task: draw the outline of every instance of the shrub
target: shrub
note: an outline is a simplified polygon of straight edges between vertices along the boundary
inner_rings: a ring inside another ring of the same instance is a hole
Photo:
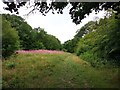
[[[97,67],[95,66],[105,65],[107,63],[115,64],[116,62],[116,66],[120,64],[120,47],[119,49],[120,43],[120,20],[114,19],[115,18],[111,16],[111,17],[107,19],[106,17],[104,20],[100,20],[100,22],[101,24],[96,25],[96,28],[93,32],[89,32],[91,33],[85,35],[84,37],[79,40],[76,51],[76,54],[82,58],[82,59],[90,62],[92,66]]]
[[[12,28],[9,22],[3,18],[2,21],[2,31],[3,29],[2,34],[2,54],[3,58],[6,58],[12,55],[15,51],[15,50],[19,49],[19,45],[20,47],[18,32],[13,28]]]
[[[15,66],[16,64],[14,62],[10,62],[6,64],[7,68],[11,69],[16,67]]]

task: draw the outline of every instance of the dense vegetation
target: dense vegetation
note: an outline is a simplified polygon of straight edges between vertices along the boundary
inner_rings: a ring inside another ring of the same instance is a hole
[[[120,83],[119,72],[120,68],[117,66],[120,66],[120,19],[118,19],[120,15],[119,6],[120,4],[115,2],[107,3],[109,2],[103,3],[104,2],[98,3],[89,3],[71,2],[71,6],[70,13],[74,23],[79,24],[86,14],[89,14],[93,9],[97,11],[104,8],[106,10],[110,8],[116,12],[108,18],[106,17],[96,22],[91,21],[78,30],[76,34],[72,40],[67,40],[62,46],[58,39],[54,36],[49,34],[43,29],[40,28],[40,27],[32,29],[32,27],[25,22],[25,20],[19,16],[6,14],[3,14],[2,25],[3,34],[2,35],[2,55],[6,60],[2,60],[3,74],[2,72],[3,78],[3,88],[61,88],[120,88],[119,83]],[[65,2],[52,2],[48,7],[46,2],[35,2],[33,6],[34,6],[43,14],[45,14],[51,10],[57,10],[60,14],[64,8],[69,3]],[[9,6],[4,9],[17,12],[19,7],[24,6],[26,2],[17,3],[17,7],[14,2],[11,3],[7,2],[3,2]],[[61,52],[63,53],[56,53],[59,51],[54,51],[54,53],[50,53],[54,50],[63,50],[71,53]],[[16,55],[12,55],[16,50],[20,50]],[[40,50],[38,49],[50,49],[48,50]],[[24,53],[20,53],[20,51],[23,52]],[[31,54],[27,52],[32,52]],[[25,53],[24,50],[27,50]],[[9,56],[9,58],[5,58]]]
[[[113,63],[113,62],[117,64],[118,65],[120,65],[120,33],[120,20],[114,18],[114,15],[110,16],[112,17],[101,19],[100,18],[99,23],[97,22],[90,22],[81,28],[77,33],[73,39],[66,42],[65,42],[64,46],[67,51],[70,52],[72,52],[71,51],[75,53],[83,59],[88,61],[91,62],[92,65],[95,66],[107,63],[109,61]]]
[[[93,26],[95,29],[96,25],[95,27],[96,23],[92,21],[89,22],[85,25],[79,30],[77,30],[77,32],[75,33],[77,33],[72,40],[70,40],[66,41],[63,45],[65,51],[73,53],[76,51],[77,43],[79,42],[79,38],[80,40],[85,34],[89,34],[88,33],[93,31]]]
[[[95,66],[107,63],[107,61],[111,61],[118,64],[119,66],[120,62],[119,58],[120,54],[120,47],[119,49],[120,43],[120,29],[119,31],[120,26],[119,19],[114,19],[114,13],[111,17],[102,19],[99,20],[99,24],[98,22],[91,21],[89,22],[80,29],[77,32],[73,39],[71,40],[66,41],[63,45],[63,49],[60,42],[55,36],[47,34],[47,32],[43,29],[39,27],[37,28],[32,29],[32,27],[25,22],[25,20],[19,16],[6,14],[3,14],[3,20],[2,18],[3,24],[3,33],[2,38],[3,36],[3,44],[2,42],[3,50],[3,57],[5,57],[9,56],[14,53],[14,51],[19,49],[28,50],[46,49],[49,50],[64,50],[71,53],[75,53],[83,59],[88,61],[91,62],[92,65]]]
[[[3,28],[2,26],[3,34],[2,36],[3,40],[3,44],[2,42],[3,50],[3,57],[5,57],[10,56],[14,51],[19,49],[28,50],[40,49],[57,50],[61,50],[62,48],[61,42],[54,36],[49,34],[46,34],[48,33],[43,30],[45,29],[38,28],[40,27],[33,29],[32,28],[32,27],[25,22],[25,20],[19,16],[6,14],[3,14],[2,17],[3,17],[2,22],[3,20]],[[11,52],[12,52],[12,53],[8,53]],[[13,29],[15,30],[12,30]]]
[[[18,33],[15,29],[11,27],[10,23],[6,20],[5,19],[3,16],[2,23],[2,31],[3,29],[2,34],[2,56],[6,57],[9,56],[14,53],[15,50],[19,49],[20,45],[20,43]]]
[[[84,57],[84,60],[88,60],[94,64],[94,65],[100,61],[104,63],[106,59],[108,61],[110,61],[111,60],[115,62],[120,65],[120,46],[119,48],[120,44],[120,20],[117,20],[112,17],[111,18],[102,20],[101,18],[99,25],[98,23],[97,27],[94,32],[92,32],[87,35],[79,41],[76,53],[78,54],[76,55],[80,55],[83,59]]]

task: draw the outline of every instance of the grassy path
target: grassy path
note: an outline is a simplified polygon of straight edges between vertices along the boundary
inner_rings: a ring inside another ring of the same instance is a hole
[[[76,56],[68,53],[64,53],[62,54],[20,54],[15,57],[13,57],[9,60],[3,61],[3,88],[26,88],[117,88],[119,87],[118,70],[117,68],[106,68],[98,69],[91,67],[89,63],[80,59]]]

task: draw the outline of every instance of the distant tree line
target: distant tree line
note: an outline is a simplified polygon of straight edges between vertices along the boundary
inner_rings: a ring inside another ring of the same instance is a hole
[[[7,57],[14,53],[14,51],[20,49],[27,50],[40,49],[57,50],[61,50],[62,48],[61,42],[54,36],[49,34],[41,28],[40,27],[32,29],[32,27],[25,22],[25,20],[19,16],[6,14],[2,14],[2,32],[3,30],[2,39],[2,53],[3,57]]]

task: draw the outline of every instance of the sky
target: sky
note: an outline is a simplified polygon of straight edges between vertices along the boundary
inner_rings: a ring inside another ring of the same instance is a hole
[[[105,16],[105,12],[104,10],[99,12],[96,16],[95,12],[93,12],[88,16],[84,19],[83,19],[81,23],[77,25],[74,23],[73,23],[71,18],[69,14],[69,10],[70,6],[69,4],[63,11],[63,14],[53,14],[50,12],[45,16],[44,17],[41,13],[37,12],[35,14],[31,14],[27,16],[25,15],[31,10],[30,8],[28,9],[25,7],[20,8],[19,11],[19,16],[23,17],[28,24],[33,28],[37,28],[38,27],[42,28],[49,34],[56,36],[61,42],[62,43],[63,43],[68,40],[72,39],[75,35],[77,30],[81,28],[83,26],[88,22],[96,19],[96,17],[103,18]],[[3,9],[3,7],[7,6],[3,4],[1,0],[0,2],[0,13],[8,13],[12,14],[10,12]]]

